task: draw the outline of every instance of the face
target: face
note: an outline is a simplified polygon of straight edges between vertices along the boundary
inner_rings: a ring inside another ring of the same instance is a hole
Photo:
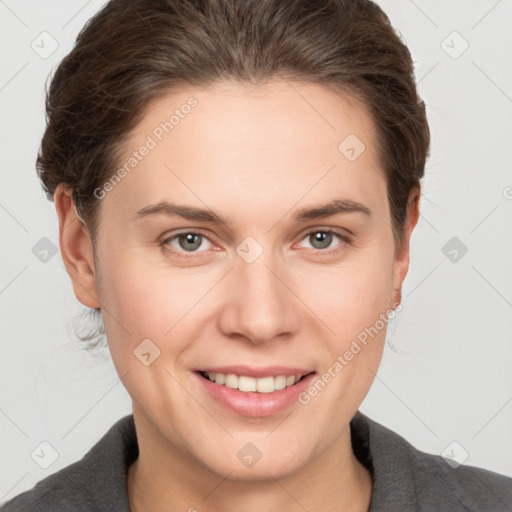
[[[117,372],[133,400],[134,415],[145,428],[148,441],[218,474],[241,480],[285,476],[311,463],[347,433],[349,422],[369,390],[382,355],[387,318],[408,268],[408,244],[395,256],[386,184],[376,153],[376,132],[371,118],[357,102],[318,86],[274,81],[258,88],[229,83],[173,93],[152,103],[126,145],[119,167],[126,170],[96,193],[100,199],[100,226],[93,278],[74,289],[83,304],[102,309],[109,346]],[[262,456],[252,467],[251,458]]]

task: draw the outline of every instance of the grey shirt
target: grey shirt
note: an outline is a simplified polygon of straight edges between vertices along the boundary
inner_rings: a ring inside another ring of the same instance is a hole
[[[440,456],[425,453],[415,448],[402,437],[357,411],[350,424],[353,450],[356,456],[368,469],[372,475],[373,485],[370,512],[403,512],[407,511],[440,512],[512,512],[512,478],[480,468],[462,465],[454,469]],[[138,447],[133,415],[127,415],[116,422],[82,459],[60,470],[37,483],[35,487],[18,495],[0,507],[0,512],[77,512],[108,511],[129,512],[126,480],[128,467],[138,456]]]

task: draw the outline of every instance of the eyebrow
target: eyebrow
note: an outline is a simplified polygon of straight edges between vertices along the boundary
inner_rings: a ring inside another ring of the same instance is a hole
[[[135,220],[156,215],[163,215],[171,217],[178,216],[192,221],[203,222],[229,227],[229,221],[224,217],[210,210],[185,205],[181,205],[163,200],[155,204],[144,207],[135,214]],[[346,199],[335,199],[327,203],[313,207],[306,207],[299,210],[293,215],[293,220],[300,222],[317,219],[321,219],[339,214],[356,213],[361,213],[369,217],[373,215],[371,210],[365,205],[359,202]]]

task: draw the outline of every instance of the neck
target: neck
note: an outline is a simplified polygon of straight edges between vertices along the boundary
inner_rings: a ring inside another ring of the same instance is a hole
[[[370,474],[354,455],[351,447],[350,426],[346,427],[338,440],[315,459],[293,473],[278,479],[271,476],[264,480],[252,481],[230,480],[229,475],[220,475],[211,471],[202,464],[163,439],[143,421],[137,428],[139,448],[139,458],[128,468],[127,487],[131,512],[153,511],[232,512],[240,510],[247,512],[272,512],[295,511],[301,508],[310,512],[367,512],[370,506],[372,485]]]

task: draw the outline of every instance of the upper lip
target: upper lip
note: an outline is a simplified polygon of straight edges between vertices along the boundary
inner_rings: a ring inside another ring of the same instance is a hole
[[[311,369],[294,367],[282,366],[253,367],[245,365],[238,365],[236,366],[229,366],[209,367],[201,368],[195,371],[201,372],[212,373],[233,374],[246,376],[254,378],[260,378],[270,376],[276,377],[283,375],[287,376],[296,375],[302,376],[314,372]]]

